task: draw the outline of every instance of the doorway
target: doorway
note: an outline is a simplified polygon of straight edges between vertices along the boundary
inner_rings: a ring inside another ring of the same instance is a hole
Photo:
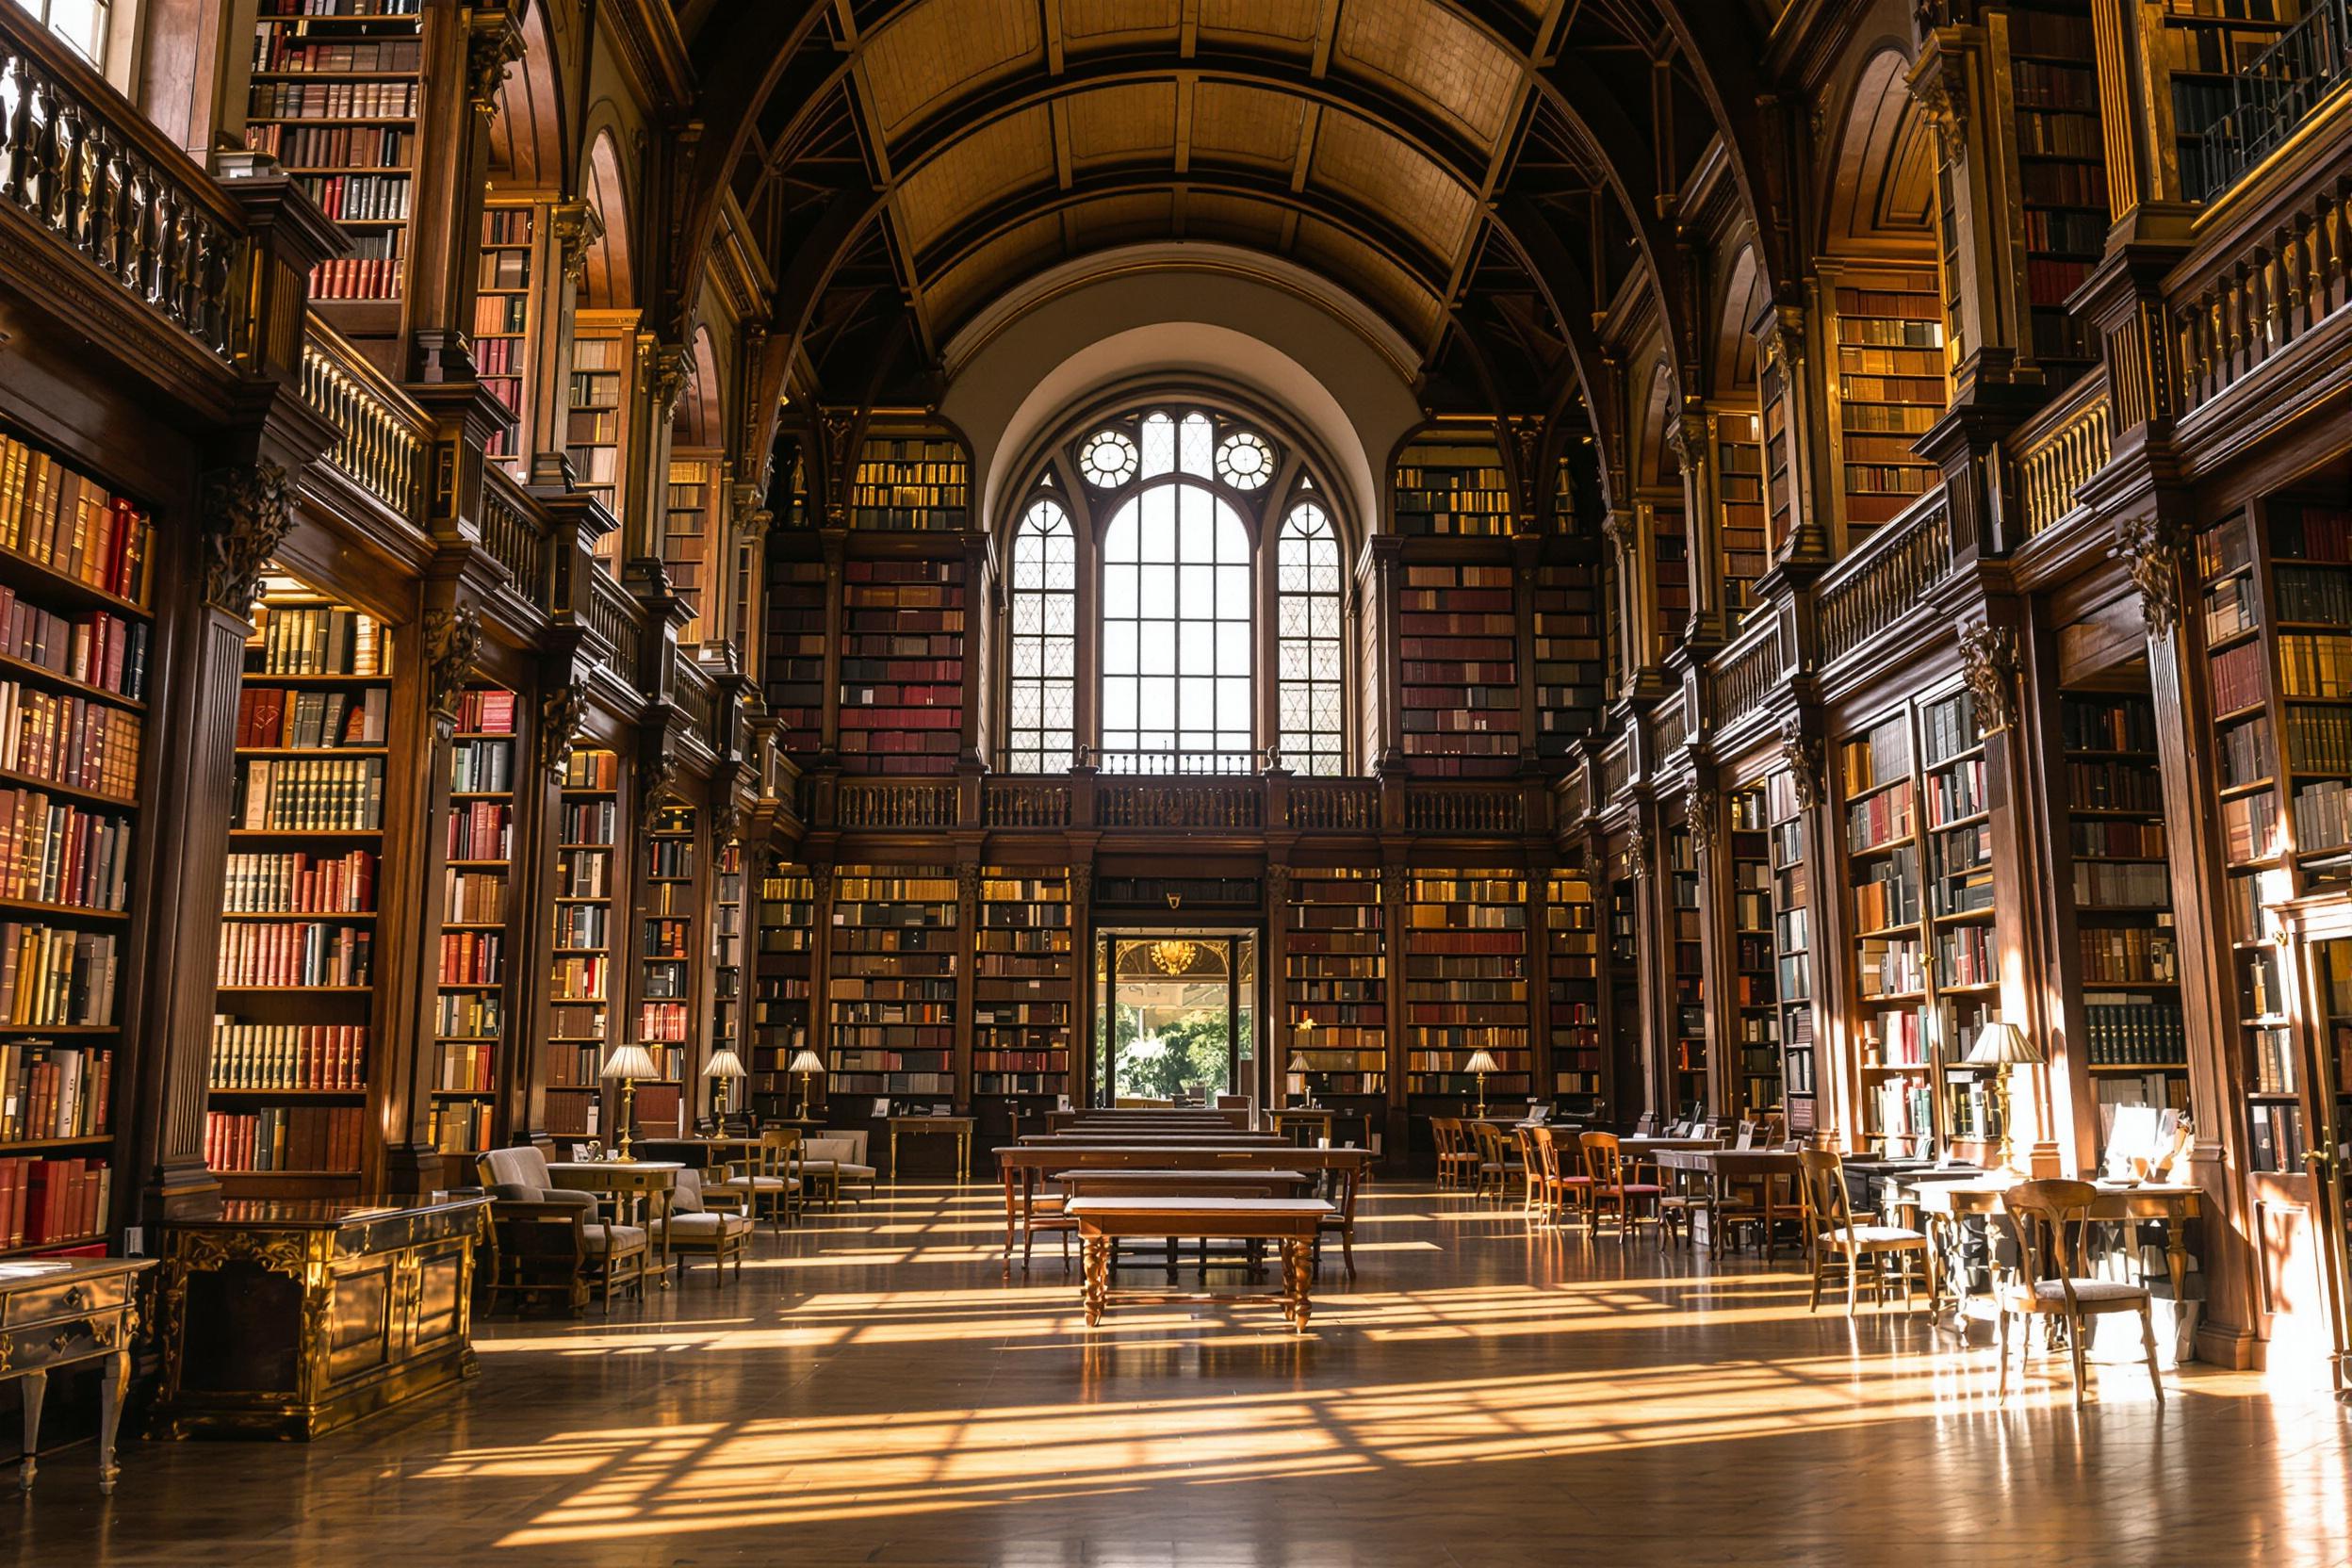
[[[1098,1104],[1215,1105],[1218,1095],[1255,1092],[1256,1067],[1254,1044],[1255,937],[1250,932],[1110,932],[1101,935],[1097,956],[1098,1008],[1092,1101]]]

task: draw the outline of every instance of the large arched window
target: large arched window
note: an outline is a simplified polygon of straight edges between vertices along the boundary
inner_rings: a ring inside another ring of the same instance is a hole
[[[1156,405],[1085,425],[1048,458],[1014,524],[1004,633],[1004,766],[1015,772],[1055,772],[1086,752],[1107,771],[1125,773],[1250,772],[1272,750],[1296,771],[1335,776],[1348,766],[1348,601],[1341,533],[1300,453],[1253,421],[1204,407]]]

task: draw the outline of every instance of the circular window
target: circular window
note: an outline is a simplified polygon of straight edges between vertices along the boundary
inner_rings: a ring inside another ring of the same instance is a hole
[[[1137,460],[1135,448],[1130,439],[1117,431],[1105,430],[1089,438],[1080,453],[1080,466],[1085,478],[1092,486],[1107,489],[1125,482],[1135,474]]]
[[[1250,432],[1236,432],[1226,438],[1217,450],[1217,466],[1218,476],[1227,483],[1238,489],[1250,490],[1264,485],[1270,478],[1273,466],[1273,457],[1270,448],[1264,439]]]

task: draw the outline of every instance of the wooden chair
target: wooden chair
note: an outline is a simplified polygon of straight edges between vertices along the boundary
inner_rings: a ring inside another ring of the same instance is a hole
[[[2143,1283],[2088,1278],[2083,1273],[2089,1210],[2098,1191],[2090,1183],[2052,1179],[2019,1183],[2003,1193],[2001,1212],[2018,1246],[2019,1274],[1996,1293],[2000,1317],[2001,1397],[2008,1393],[2010,1321],[2013,1315],[2027,1319],[2020,1353],[2030,1356],[2034,1319],[2063,1316],[2067,1325],[2075,1403],[2080,1408],[2085,1397],[2085,1347],[2091,1318],[2107,1313],[2138,1312],[2146,1359],[2159,1403],[2164,1396],[2152,1324],[2151,1294]]]
[[[715,1289],[725,1280],[727,1262],[733,1260],[738,1282],[756,1220],[750,1215],[729,1209],[706,1207],[700,1171],[691,1168],[678,1172],[668,1217],[655,1220],[653,1229],[657,1237],[666,1232],[669,1251],[678,1258],[681,1280],[689,1269],[685,1258],[699,1253],[713,1258]]]
[[[802,1183],[797,1168],[802,1130],[768,1128],[761,1133],[760,1148],[750,1152],[743,1171],[706,1189],[705,1197],[731,1206],[739,1205],[756,1220],[764,1215],[777,1230],[792,1217]]]
[[[1809,1149],[1799,1151],[1805,1234],[1812,1266],[1812,1289],[1808,1311],[1817,1310],[1824,1276],[1833,1268],[1843,1270],[1848,1315],[1854,1314],[1859,1279],[1865,1267],[1870,1272],[1874,1303],[1884,1301],[1887,1282],[1887,1259],[1902,1260],[1917,1253],[1925,1273],[1926,1301],[1932,1305],[1936,1296],[1934,1253],[1926,1236],[1919,1231],[1886,1225],[1857,1225],[1854,1219],[1840,1155],[1834,1152]],[[1913,1303],[1911,1272],[1906,1264],[1896,1268],[1902,1277],[1906,1311]]]
[[[1580,1168],[1573,1170],[1563,1170],[1558,1131],[1548,1126],[1539,1126],[1528,1131],[1535,1148],[1544,1193],[1542,1207],[1544,1215],[1553,1223],[1560,1223],[1571,1206],[1580,1211],[1587,1209],[1592,1181]]]
[[[1466,1125],[1470,1134],[1477,1161],[1474,1169],[1474,1189],[1478,1195],[1499,1199],[1505,1196],[1511,1162],[1510,1147],[1500,1128],[1484,1121],[1469,1121]]]
[[[1478,1160],[1476,1153],[1469,1148],[1461,1119],[1450,1117],[1431,1117],[1430,1125],[1437,1160],[1437,1185],[1441,1188],[1467,1186],[1474,1181]]]
[[[1546,1213],[1545,1189],[1543,1171],[1536,1150],[1534,1137],[1535,1128],[1520,1127],[1514,1129],[1524,1185],[1522,1210],[1524,1214],[1541,1217]]]
[[[495,1199],[489,1207],[493,1257],[487,1282],[490,1309],[495,1311],[502,1298],[514,1299],[518,1312],[542,1298],[559,1298],[575,1318],[582,1314],[590,1298],[587,1277],[588,1254],[584,1228],[588,1209],[576,1203]]]
[[[1318,1269],[1323,1240],[1328,1235],[1337,1235],[1341,1245],[1345,1272],[1352,1280],[1356,1273],[1352,1253],[1357,1197],[1364,1176],[1364,1167],[1355,1166],[1339,1171],[1326,1170],[1321,1173],[1322,1195],[1333,1204],[1334,1212],[1318,1221],[1314,1249],[1314,1264]]]
[[[1658,1184],[1625,1181],[1620,1139],[1610,1133],[1584,1133],[1579,1135],[1581,1157],[1587,1184],[1588,1226],[1595,1236],[1604,1212],[1613,1212],[1617,1217],[1621,1245],[1633,1227],[1635,1204],[1648,1203],[1654,1221],[1660,1218],[1658,1203],[1663,1193]]]

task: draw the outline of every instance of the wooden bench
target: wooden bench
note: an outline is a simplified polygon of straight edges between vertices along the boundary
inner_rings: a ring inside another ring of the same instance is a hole
[[[1040,1216],[1041,1207],[1058,1215],[1058,1206],[1039,1202],[1038,1184],[1068,1171],[1088,1169],[1201,1170],[1205,1169],[1295,1170],[1309,1173],[1333,1172],[1341,1205],[1333,1222],[1350,1247],[1356,1193],[1368,1173],[1369,1152],[1360,1149],[1307,1149],[1271,1140],[1261,1143],[1207,1147],[1192,1145],[1061,1146],[1030,1144],[1001,1146],[995,1151],[1003,1184],[1005,1211],[1004,1268],[1009,1275],[1021,1230]]]
[[[1066,1204],[1085,1245],[1084,1300],[1088,1328],[1098,1327],[1108,1302],[1113,1248],[1119,1239],[1188,1238],[1277,1242],[1282,1265],[1282,1298],[1285,1316],[1296,1331],[1304,1332],[1309,1323],[1314,1245],[1318,1227],[1336,1211],[1321,1200],[1238,1198],[1164,1195],[1079,1198]]]

